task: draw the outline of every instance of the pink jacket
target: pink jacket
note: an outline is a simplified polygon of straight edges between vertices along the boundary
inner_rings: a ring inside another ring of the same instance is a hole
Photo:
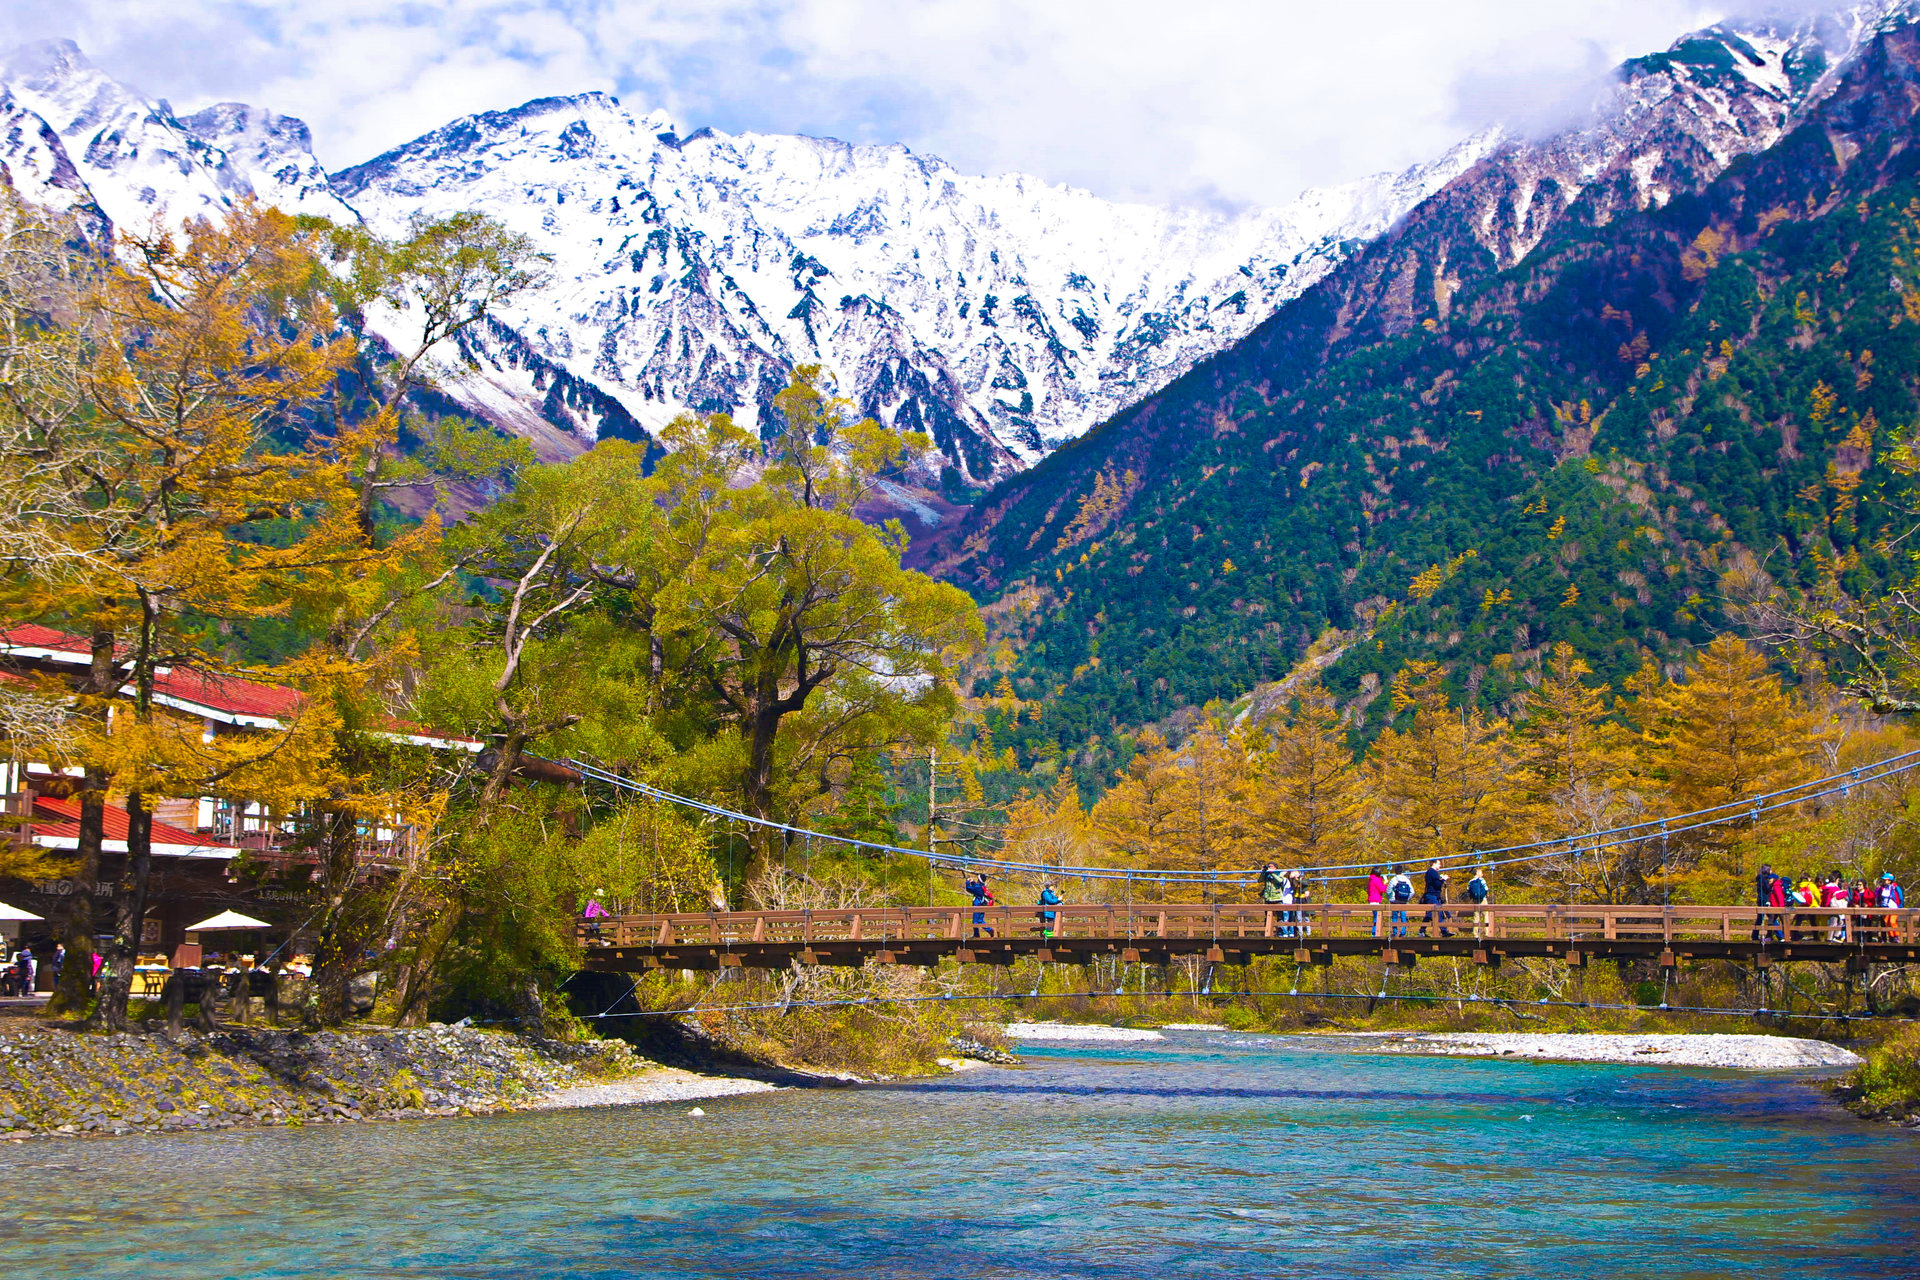
[[[1367,902],[1373,906],[1379,904],[1385,899],[1386,881],[1377,873],[1369,875],[1367,891]]]

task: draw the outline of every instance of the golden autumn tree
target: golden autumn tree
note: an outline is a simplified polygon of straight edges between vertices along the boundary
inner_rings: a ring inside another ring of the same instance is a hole
[[[1725,805],[1786,788],[1817,777],[1823,732],[1817,718],[1799,705],[1768,666],[1761,652],[1738,637],[1722,636],[1698,653],[1682,679],[1645,689],[1633,710],[1640,731],[1637,747],[1642,775],[1664,792],[1669,811],[1675,815]],[[1677,847],[1699,851],[1728,848],[1739,824],[1687,834]],[[1742,865],[1729,868],[1736,877],[1745,874]]]
[[[1101,839],[1128,864],[1141,867],[1167,864],[1159,859],[1169,859],[1185,823],[1186,780],[1177,757],[1157,731],[1150,728],[1141,733],[1125,775],[1099,799],[1092,812],[1092,822]]]
[[[1243,808],[1246,755],[1243,743],[1206,724],[1175,752],[1152,729],[1142,734],[1128,774],[1097,803],[1093,816],[1095,827],[1108,846],[1135,866],[1204,871],[1227,869],[1244,860],[1248,825]],[[1166,893],[1193,896],[1194,888],[1167,886]]]
[[[1089,818],[1081,803],[1078,788],[1071,770],[1062,768],[1050,793],[1025,795],[1009,807],[1003,835],[1003,856],[1010,860],[1060,867],[1092,864],[1099,851]]]
[[[1475,849],[1503,843],[1513,831],[1518,808],[1510,777],[1514,763],[1504,721],[1486,718],[1478,709],[1461,710],[1451,706],[1441,669],[1431,662],[1410,662],[1392,681],[1392,703],[1396,716],[1412,715],[1404,727],[1387,729],[1374,743],[1365,767],[1373,845],[1382,861],[1410,863],[1458,857]]]
[[[155,796],[213,794],[242,776],[288,801],[324,774],[313,751],[304,769],[274,773],[268,762],[300,758],[297,734],[320,722],[304,714],[277,739],[238,740],[199,760],[155,703],[155,681],[167,666],[221,670],[217,623],[288,615],[303,598],[325,596],[377,558],[363,537],[351,475],[324,450],[307,448],[313,408],[327,396],[353,352],[310,246],[287,216],[249,204],[173,232],[123,236],[118,260],[101,263],[75,303],[76,357],[67,374],[84,430],[67,433],[64,474],[84,510],[44,520],[38,532],[61,550],[42,569],[10,579],[8,613],[81,631],[91,639],[94,663],[76,701],[92,713],[90,766],[82,796],[82,861],[98,860],[98,840],[84,839],[103,811],[107,786],[126,794],[129,854],[115,894],[117,912],[97,1015],[110,1025],[121,1022],[145,905]],[[90,951],[93,903],[81,902],[67,928]],[[273,679],[322,678],[332,660],[323,654]],[[126,707],[107,733],[105,708]],[[432,539],[431,522],[413,537]]]
[[[1362,800],[1352,751],[1348,748],[1343,721],[1331,695],[1318,682],[1302,688],[1291,711],[1262,728],[1250,742],[1252,765],[1244,785],[1253,859],[1271,858],[1283,865],[1320,866],[1348,862],[1359,849]]]

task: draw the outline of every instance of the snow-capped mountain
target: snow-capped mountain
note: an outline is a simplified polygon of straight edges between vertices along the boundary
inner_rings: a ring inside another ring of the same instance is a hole
[[[823,363],[862,408],[896,424],[929,430],[950,461],[977,479],[1029,462],[1237,339],[1342,257],[1471,164],[1489,140],[1477,141],[1407,175],[1306,194],[1290,206],[1233,217],[1114,203],[1024,176],[972,177],[901,147],[854,146],[822,139],[697,131],[684,136],[662,115],[634,116],[608,95],[585,94],[462,119],[367,164],[335,174],[334,188],[375,226],[392,230],[418,210],[488,209],[553,254],[553,285],[501,316],[531,354],[599,387],[650,428],[686,407],[729,410],[750,424],[795,363]],[[512,365],[514,353],[496,345],[478,352],[495,371]]]
[[[1909,0],[1874,0],[1838,17],[1712,29],[1627,65],[1591,118],[1543,139],[1490,131],[1409,172],[1304,194],[1289,205],[1234,215],[1116,203],[1021,175],[974,177],[902,147],[852,146],[827,139],[690,131],[595,92],[462,118],[365,164],[330,174],[315,157],[300,121],[232,103],[184,116],[99,72],[67,41],[28,46],[0,62],[0,158],[8,181],[31,198],[131,226],[219,209],[246,193],[282,207],[397,230],[415,215],[479,209],[528,234],[552,259],[548,283],[518,300],[464,345],[469,366],[445,388],[456,402],[561,456],[605,435],[649,435],[682,409],[725,410],[752,426],[795,364],[820,363],[865,412],[932,434],[953,477],[979,481],[1021,469],[1247,335],[1364,246],[1426,226],[1434,243],[1348,294],[1354,323],[1391,314],[1409,288],[1447,290],[1450,252],[1518,262],[1575,206],[1599,219],[1697,188],[1736,158],[1771,145],[1832,78],[1866,31],[1904,17]]]
[[[751,425],[797,363],[822,363],[860,407],[898,426],[928,430],[959,474],[975,481],[1018,469],[1234,341],[1473,162],[1495,139],[1489,134],[1408,173],[1305,194],[1288,207],[1231,215],[1120,204],[1020,175],[977,178],[901,147],[858,147],[823,139],[681,131],[662,115],[634,115],[603,93],[556,99],[462,119],[373,161],[329,176],[299,121],[232,103],[184,116],[101,73],[68,41],[16,50],[0,68],[8,169],[17,188],[63,207],[90,203],[116,226],[214,211],[246,192],[282,207],[397,229],[416,213],[482,208],[530,235],[553,259],[549,282],[466,343],[471,367],[447,388],[458,402],[560,454],[605,434],[647,435],[683,409],[726,410]]]
[[[19,125],[9,118],[0,159],[13,173],[17,159],[37,147],[50,149],[53,169],[68,171],[84,186],[85,198],[116,226],[144,229],[156,218],[179,220],[227,207],[235,198],[250,194],[279,207],[336,218],[355,216],[329,190],[326,170],[313,158],[306,126],[297,120],[230,103],[182,119],[165,100],[151,100],[95,68],[71,41],[48,41],[17,49],[0,62],[0,112],[19,113]],[[15,172],[12,183],[30,198],[43,198]],[[78,201],[48,192],[49,201],[64,209]],[[62,193],[74,190],[56,181],[45,184]]]

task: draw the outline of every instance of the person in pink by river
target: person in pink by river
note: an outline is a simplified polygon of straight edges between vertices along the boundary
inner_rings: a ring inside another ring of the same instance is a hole
[[[1367,884],[1367,903],[1376,907],[1385,900],[1387,882],[1381,868],[1376,867],[1370,873]],[[1377,935],[1380,921],[1379,911],[1375,911],[1373,918],[1374,931]]]

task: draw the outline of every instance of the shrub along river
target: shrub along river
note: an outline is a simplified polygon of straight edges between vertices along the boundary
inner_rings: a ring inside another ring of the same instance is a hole
[[[0,1257],[9,1276],[850,1277],[1448,1276],[1581,1277],[1880,1276],[1909,1273],[1920,1232],[1915,1135],[1854,1120],[1793,1079],[1707,1071],[1372,1055],[1291,1039],[1180,1031],[1157,1043],[1027,1045],[1025,1070],[981,1069],[931,1083],[843,1090],[785,1091],[711,1100],[692,1118],[687,1103],[431,1121],[23,1143],[0,1156]]]

